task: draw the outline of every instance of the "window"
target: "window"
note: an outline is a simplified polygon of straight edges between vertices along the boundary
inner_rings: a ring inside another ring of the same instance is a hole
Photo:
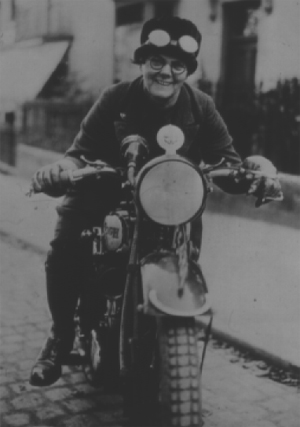
[[[224,85],[224,97],[228,100],[232,100],[236,97],[246,96],[253,90],[255,73],[257,48],[257,42],[258,12],[260,5],[260,0],[245,0],[243,1],[235,1],[223,4],[224,18],[223,55],[222,74]]]
[[[258,9],[249,9],[247,12],[247,18],[243,31],[243,36],[248,37],[257,37],[259,14]]]
[[[260,5],[260,1],[256,0],[247,1],[239,2],[235,2],[229,3],[224,5],[224,10],[227,22],[226,23],[227,28],[229,37],[236,37],[245,36],[256,35],[257,21],[257,11]]]
[[[121,26],[139,22],[143,21],[144,15],[144,4],[142,3],[136,3],[134,4],[124,5],[117,7],[116,14],[116,26]]]
[[[154,3],[154,13],[155,17],[172,16],[174,16],[175,9],[177,4],[177,0],[155,0]]]

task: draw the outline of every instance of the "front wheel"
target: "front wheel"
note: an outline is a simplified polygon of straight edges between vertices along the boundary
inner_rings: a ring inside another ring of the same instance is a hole
[[[191,318],[172,318],[164,317],[158,320],[159,379],[159,400],[161,425],[165,426],[196,427],[202,426],[201,381],[200,364],[197,346],[197,333],[195,319]]]

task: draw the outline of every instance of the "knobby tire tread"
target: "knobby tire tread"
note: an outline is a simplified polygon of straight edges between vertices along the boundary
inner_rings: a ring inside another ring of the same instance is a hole
[[[200,363],[198,353],[196,327],[194,319],[176,319],[162,318],[159,323],[160,374],[160,400],[162,425],[167,426],[192,427],[198,427],[202,426],[201,390],[201,376],[199,367]]]

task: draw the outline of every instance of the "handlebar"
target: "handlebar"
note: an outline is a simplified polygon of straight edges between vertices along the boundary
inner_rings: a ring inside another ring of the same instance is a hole
[[[210,177],[213,178],[219,177],[236,176],[240,173],[240,168],[230,167],[226,167],[228,168],[222,168],[205,172],[204,173]],[[255,170],[244,170],[244,173],[253,175],[254,179],[256,177],[262,177],[274,179],[277,178],[277,174],[268,174],[261,172],[263,171]]]
[[[225,168],[220,168],[213,170],[209,170],[205,175],[210,179],[221,177],[227,177],[232,176],[233,178],[238,176],[241,172],[242,170],[245,175],[249,174],[253,176],[253,179],[260,177],[263,177],[273,179],[277,178],[277,175],[273,173],[274,174],[268,174],[258,170],[247,170],[235,167],[227,167]],[[262,199],[262,204],[271,201],[282,201],[284,197],[282,192],[281,191],[279,195],[274,197],[270,196],[266,197]]]
[[[96,176],[100,178],[105,175],[119,175],[121,170],[104,163],[99,164],[95,163],[93,164],[89,164],[83,168],[75,170],[65,170],[60,173],[60,181],[62,185],[66,187],[74,185],[79,181],[80,181],[87,177]],[[232,176],[234,179],[241,171],[241,167],[228,166],[230,167],[217,167],[215,170],[211,167],[201,169],[203,174],[210,180],[215,178]],[[264,177],[273,179],[277,178],[276,174],[266,174],[260,171],[254,170],[248,170],[242,169],[243,173],[253,175],[253,178],[258,177]],[[283,201],[283,196],[282,194],[277,197],[272,198],[270,197],[266,198],[265,201]],[[32,185],[27,195],[31,195],[43,191],[36,191]],[[129,164],[127,172],[127,179],[130,175],[131,169]],[[129,179],[131,186],[135,180],[132,175],[132,180]]]
[[[60,179],[62,183],[75,183],[75,182],[83,179],[88,176],[97,175],[118,174],[118,170],[107,165],[100,168],[92,166],[91,165],[81,169],[73,170],[62,171],[60,175]],[[222,168],[205,172],[203,171],[205,175],[211,178],[223,177],[234,176],[239,173],[239,169],[232,167],[228,167],[226,168]],[[266,174],[260,171],[250,170],[244,172],[251,174],[255,177],[264,177],[273,179],[277,178],[275,174]]]
[[[106,164],[100,165],[102,166],[97,165],[93,166],[87,165],[86,167],[74,170],[65,170],[61,172],[60,171],[59,180],[62,186],[69,187],[75,185],[75,183],[82,180],[87,177],[96,176],[100,177],[106,175],[119,175],[119,170],[110,166]],[[39,191],[34,188],[32,184],[27,194],[28,196],[42,192],[44,191],[42,190]]]
[[[60,175],[61,182],[67,184],[69,183],[74,184],[74,183],[83,179],[86,177],[96,175],[101,176],[110,174],[114,175],[118,175],[118,170],[114,168],[107,165],[105,165],[100,168],[96,166],[85,166],[87,167],[81,169],[73,170],[62,171]]]

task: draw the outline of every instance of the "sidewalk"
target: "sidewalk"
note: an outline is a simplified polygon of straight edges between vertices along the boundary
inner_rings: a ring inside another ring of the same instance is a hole
[[[202,267],[208,283],[215,311],[214,326],[215,333],[266,356],[278,362],[300,366],[300,340],[299,336],[300,314],[299,310],[300,294],[300,268],[299,264],[300,244],[300,231],[295,229],[243,218],[213,213],[207,211],[204,216],[204,232],[202,258]],[[60,199],[52,199],[42,194],[27,198],[25,194],[29,188],[29,182],[19,177],[4,175],[0,175],[0,232],[11,235],[44,252],[48,249],[48,244],[52,237],[56,217],[55,208]]]

